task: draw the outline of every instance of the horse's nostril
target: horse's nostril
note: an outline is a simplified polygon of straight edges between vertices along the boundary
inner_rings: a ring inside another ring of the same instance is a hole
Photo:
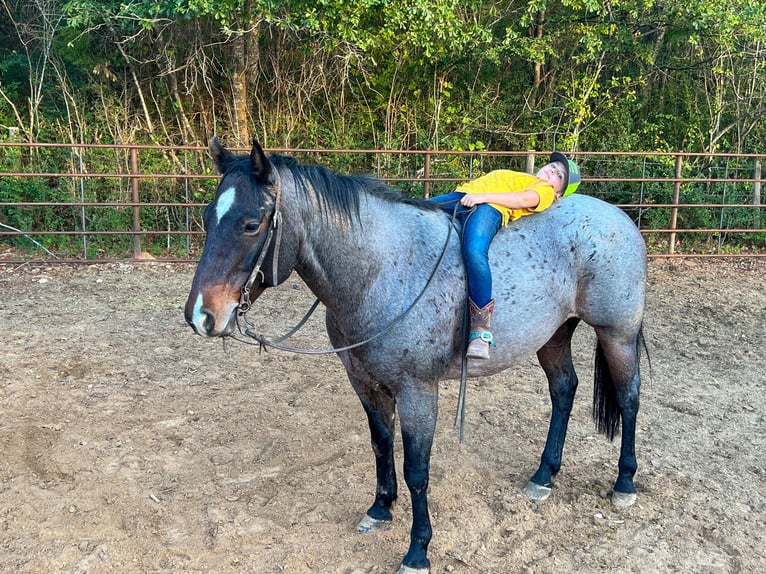
[[[216,322],[215,315],[204,306],[201,292],[194,300],[193,306],[191,303],[192,299],[188,301],[184,313],[186,321],[198,335],[210,335],[215,328]]]
[[[215,325],[215,318],[212,313],[211,313],[205,309],[202,309],[202,314],[201,327],[204,333],[210,333],[214,329]]]

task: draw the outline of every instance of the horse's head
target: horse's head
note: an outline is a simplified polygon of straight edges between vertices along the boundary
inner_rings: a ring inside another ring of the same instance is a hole
[[[242,289],[247,283],[250,299],[256,299],[266,287],[280,282],[286,277],[274,277],[272,271],[275,234],[271,231],[280,197],[280,176],[255,140],[250,155],[234,155],[221,145],[215,136],[210,143],[211,156],[221,177],[214,200],[204,209],[203,220],[207,234],[202,255],[195,273],[190,293],[185,308],[185,319],[198,334],[210,336],[228,336],[235,327],[237,312],[241,302]],[[257,263],[261,263],[261,273],[251,275]]]

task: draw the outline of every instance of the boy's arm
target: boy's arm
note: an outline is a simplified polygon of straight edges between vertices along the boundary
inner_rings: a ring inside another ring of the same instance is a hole
[[[484,203],[492,203],[512,209],[519,209],[526,208],[533,209],[537,207],[540,201],[540,197],[536,191],[530,190],[512,193],[466,193],[461,200],[461,206],[470,207]]]

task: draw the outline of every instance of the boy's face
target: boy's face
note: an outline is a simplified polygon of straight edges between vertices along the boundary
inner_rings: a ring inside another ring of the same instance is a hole
[[[536,176],[541,179],[551,184],[557,196],[561,196],[565,189],[566,177],[565,167],[562,162],[553,162],[544,166],[537,172]]]

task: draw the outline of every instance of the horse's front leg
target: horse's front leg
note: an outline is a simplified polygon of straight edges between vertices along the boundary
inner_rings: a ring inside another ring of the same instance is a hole
[[[393,519],[391,509],[397,497],[397,481],[394,462],[395,401],[391,396],[382,390],[372,388],[354,377],[349,375],[353,387],[358,395],[367,415],[371,436],[372,448],[375,456],[377,481],[375,501],[357,526],[358,531],[366,533],[387,528]]]
[[[403,559],[399,574],[423,574],[429,572],[430,563],[427,557],[427,551],[432,535],[427,496],[429,482],[430,458],[437,418],[438,388],[436,382],[409,381],[404,383],[397,397],[397,403],[403,440],[404,458],[404,476],[412,499],[412,523],[409,549]]]

